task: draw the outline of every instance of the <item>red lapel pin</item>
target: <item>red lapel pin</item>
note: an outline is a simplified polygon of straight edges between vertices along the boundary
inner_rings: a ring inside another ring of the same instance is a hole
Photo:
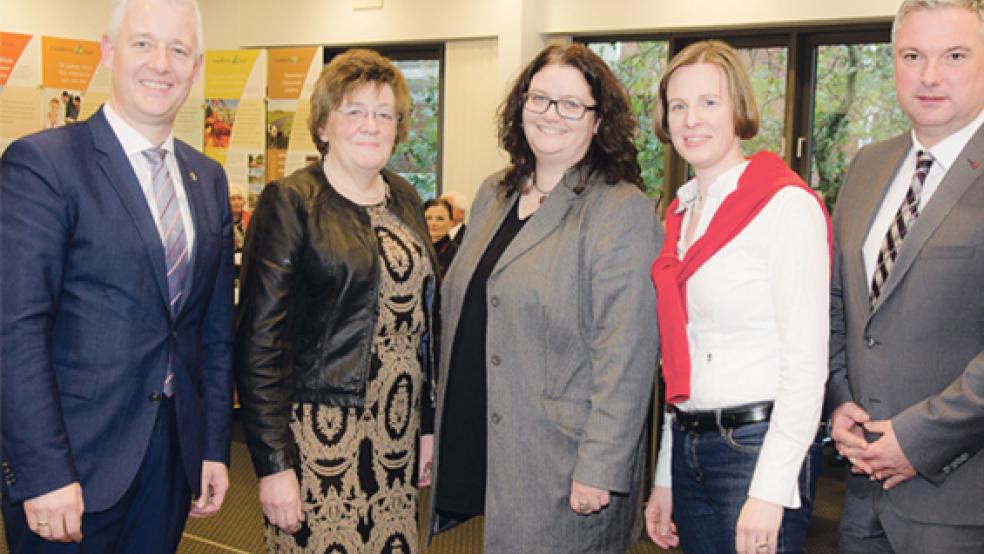
[[[977,170],[980,166],[980,162],[976,160],[968,160],[970,165],[973,170]]]

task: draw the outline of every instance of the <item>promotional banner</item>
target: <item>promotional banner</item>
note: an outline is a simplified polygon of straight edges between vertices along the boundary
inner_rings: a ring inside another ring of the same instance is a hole
[[[99,65],[100,57],[100,42],[93,41],[43,36],[41,41],[42,79],[43,92],[41,100],[41,128],[49,128],[77,122],[93,112],[105,99],[105,94],[98,98],[87,98],[88,88]]]
[[[262,50],[234,50],[230,51],[207,51],[205,57],[204,153],[225,166],[231,189],[249,189],[250,197],[256,196],[263,187],[266,168],[265,144],[266,128],[266,52]],[[253,205],[251,197],[248,204]]]
[[[41,82],[39,37],[25,34],[0,32],[0,154],[15,139],[39,130],[39,122],[42,117],[40,108],[42,95],[38,87]]]
[[[312,141],[307,122],[310,111],[310,96],[321,69],[324,56],[322,47],[272,49],[268,51],[268,91],[267,136],[266,140],[267,166],[266,181],[278,179],[320,158],[320,154]]]

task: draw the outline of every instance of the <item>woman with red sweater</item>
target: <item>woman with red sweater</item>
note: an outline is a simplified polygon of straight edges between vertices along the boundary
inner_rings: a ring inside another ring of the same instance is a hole
[[[740,142],[758,131],[758,115],[750,82],[735,50],[721,41],[703,41],[686,47],[670,63],[661,80],[654,122],[658,136],[673,147],[693,168],[695,177],[682,186],[667,213],[667,238],[651,272],[657,288],[667,410],[654,487],[646,511],[648,535],[663,548],[680,545],[685,552],[759,554],[803,551],[819,463],[817,436],[827,370],[830,246],[828,216],[818,197],[774,154],[762,151],[746,160]]]

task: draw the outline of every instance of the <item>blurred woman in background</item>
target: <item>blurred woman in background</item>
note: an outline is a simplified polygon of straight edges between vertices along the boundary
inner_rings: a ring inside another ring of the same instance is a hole
[[[457,251],[458,246],[450,237],[449,232],[453,224],[452,220],[453,208],[447,200],[441,199],[429,199],[424,204],[424,213],[430,235],[437,257],[439,273],[441,280],[446,273]]]

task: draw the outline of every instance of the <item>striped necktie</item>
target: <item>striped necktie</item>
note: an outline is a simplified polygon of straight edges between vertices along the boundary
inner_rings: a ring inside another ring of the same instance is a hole
[[[168,288],[168,303],[172,315],[176,314],[183,292],[183,286],[190,264],[188,244],[174,183],[165,161],[167,151],[161,148],[150,148],[141,152],[150,163],[152,179],[152,190],[160,223],[162,241],[165,249],[165,263]],[[166,396],[173,395],[173,381],[174,375],[171,360],[169,357],[163,391]]]
[[[933,160],[933,155],[929,151],[921,150],[917,154],[916,168],[905,197],[894,217],[882,243],[878,256],[872,279],[870,297],[870,305],[874,306],[882,291],[896,260],[903,240],[919,215],[919,207],[921,194],[926,177],[930,170]]]

